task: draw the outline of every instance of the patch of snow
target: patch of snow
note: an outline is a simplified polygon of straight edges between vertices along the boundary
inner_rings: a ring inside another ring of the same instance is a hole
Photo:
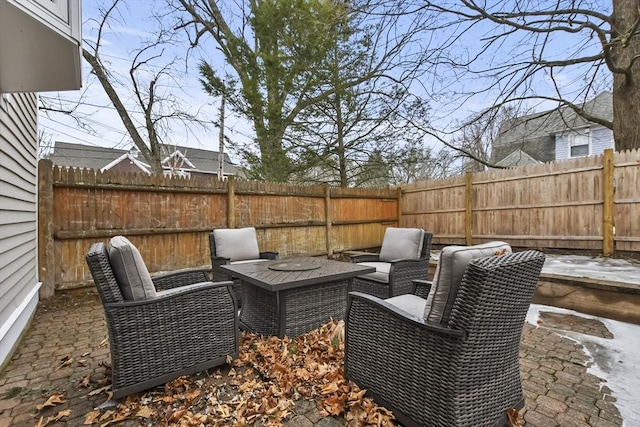
[[[615,405],[618,409],[623,420],[623,426],[629,427],[640,426],[640,394],[638,390],[640,386],[640,325],[632,324],[589,315],[566,309],[535,304],[531,304],[530,308],[527,314],[526,321],[537,327],[540,311],[564,314],[570,314],[587,319],[595,319],[601,321],[613,335],[614,339],[607,339],[579,333],[555,329],[559,334],[582,344],[585,352],[592,359],[592,363],[586,371],[604,380],[616,399]]]
[[[578,277],[636,284],[640,284],[640,265],[637,261],[602,257],[592,257],[576,255],[546,255],[546,259],[541,273],[564,275],[574,277]]]

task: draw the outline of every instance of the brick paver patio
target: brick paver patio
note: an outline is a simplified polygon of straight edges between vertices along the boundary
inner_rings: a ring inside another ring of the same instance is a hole
[[[65,409],[70,414],[52,425],[83,426],[86,414],[105,401],[105,394],[90,395],[90,392],[106,385],[107,368],[105,364],[109,359],[106,328],[102,308],[96,295],[90,292],[78,292],[59,295],[40,303],[32,324],[8,366],[0,374],[0,427],[13,426],[34,426],[42,417],[46,418]],[[569,427],[613,427],[622,425],[622,419],[608,388],[601,379],[587,373],[588,359],[582,351],[579,344],[557,334],[554,329],[561,329],[611,338],[611,334],[602,323],[573,316],[541,311],[541,324],[537,327],[525,323],[520,355],[526,405],[522,413],[527,426],[536,427],[558,426]],[[347,425],[343,418],[323,417],[313,402],[299,400],[291,417],[286,423],[286,427],[329,427]],[[65,402],[39,411],[35,408],[56,392],[63,394]],[[128,420],[118,425],[146,425],[135,420]]]

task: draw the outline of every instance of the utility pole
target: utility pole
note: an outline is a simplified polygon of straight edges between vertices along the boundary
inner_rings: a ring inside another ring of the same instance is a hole
[[[225,94],[223,93],[221,98],[220,115],[219,145],[218,168],[218,178],[219,180],[223,179],[224,165],[224,128],[225,106]]]

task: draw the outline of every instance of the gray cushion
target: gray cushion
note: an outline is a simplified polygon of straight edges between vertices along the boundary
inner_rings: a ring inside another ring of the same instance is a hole
[[[115,236],[110,240],[109,249],[109,260],[117,282],[125,300],[144,300],[156,297],[156,290],[147,268],[137,248],[126,238],[122,236]]]
[[[255,227],[246,227],[235,229],[215,229],[213,232],[216,248],[216,255],[222,257],[230,259],[230,261],[237,261],[259,259],[259,251]]]
[[[442,249],[434,277],[433,284],[426,303],[424,318],[429,321],[447,323],[450,317],[452,308],[461,282],[468,263],[473,259],[499,254],[512,252],[510,246],[504,242],[496,241],[473,246],[447,246]]]
[[[364,266],[372,267],[376,268],[376,272],[362,275],[358,276],[360,278],[371,280],[381,283],[388,284],[389,282],[389,275],[391,264],[386,262],[364,262],[356,264]]]
[[[422,249],[424,234],[424,230],[417,228],[402,228],[388,227],[385,232],[379,256],[379,260],[389,262],[394,260],[415,259],[419,259]]]
[[[411,315],[419,319],[422,319],[425,311],[426,300],[422,298],[415,295],[409,294],[405,294],[397,296],[391,298],[385,299],[385,301],[405,311]]]

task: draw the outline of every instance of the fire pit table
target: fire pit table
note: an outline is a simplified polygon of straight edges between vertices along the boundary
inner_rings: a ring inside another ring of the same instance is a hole
[[[220,266],[233,277],[243,281],[243,303],[240,313],[240,323],[245,329],[265,335],[296,337],[319,327],[332,319],[343,319],[346,312],[347,295],[351,281],[356,276],[374,272],[375,268],[360,266],[355,264],[311,257],[294,257],[285,259]]]

